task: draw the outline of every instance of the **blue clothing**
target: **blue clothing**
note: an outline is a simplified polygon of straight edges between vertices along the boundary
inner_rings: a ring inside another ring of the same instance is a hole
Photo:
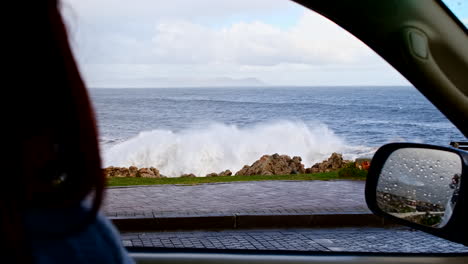
[[[69,232],[81,224],[85,218],[89,209],[84,206],[79,206],[74,208],[60,209],[45,209],[29,211],[25,218],[25,223],[28,237],[31,242],[33,257],[37,263],[64,263],[68,264],[95,263],[134,263],[122,245],[119,234],[110,221],[102,215],[98,214],[95,220],[85,228],[78,232]]]

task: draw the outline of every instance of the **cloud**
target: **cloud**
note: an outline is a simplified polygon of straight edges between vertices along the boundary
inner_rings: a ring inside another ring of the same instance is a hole
[[[300,6],[288,0],[230,0],[226,1],[212,0],[174,0],[168,1],[162,0],[134,0],[130,1],[126,0],[63,0],[63,8],[68,9],[75,10],[80,13],[80,16],[89,20],[115,20],[128,19],[133,20],[144,19],[184,17],[190,19],[207,17],[223,18],[234,15],[247,13],[253,15],[257,15],[280,12],[286,12],[291,9]]]
[[[242,65],[274,65],[286,63],[310,64],[314,65],[351,63],[372,55],[368,48],[363,45],[359,40],[317,14],[310,12],[305,12],[295,26],[285,30],[257,21],[249,23],[241,22],[215,30],[185,21],[176,21],[158,24],[155,36],[152,40],[154,44],[153,50],[157,56],[156,63],[214,63],[218,64],[231,63]]]
[[[195,1],[175,0],[162,2],[149,0],[127,1],[111,0],[67,0],[63,11],[71,33],[74,50],[88,85],[106,87],[148,87],[162,82],[177,83],[175,79],[188,80],[199,80],[202,84],[214,80],[255,78],[262,82],[277,85],[331,85],[368,83],[391,84],[406,83],[402,77],[369,48],[349,33],[325,18],[292,2],[275,0],[249,0],[227,1],[203,0]]]
[[[87,63],[144,64],[203,64],[274,65],[288,63],[319,65],[334,64],[346,64],[355,63],[367,58],[375,57],[369,49],[353,36],[319,15],[311,12],[304,12],[295,25],[287,29],[282,29],[259,21],[249,22],[240,22],[220,28],[212,28],[181,19],[160,21],[156,24],[151,38],[137,38],[127,34],[119,33],[107,34],[94,41],[95,44],[90,51],[93,55],[87,57]]]

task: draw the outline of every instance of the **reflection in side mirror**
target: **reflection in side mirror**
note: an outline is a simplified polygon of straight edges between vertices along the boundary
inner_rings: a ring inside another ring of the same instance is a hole
[[[456,205],[458,196],[462,172],[462,161],[459,155],[452,152],[437,149],[419,148],[413,148],[409,147],[397,149],[389,155],[383,166],[379,176],[376,188],[376,197],[377,206],[384,212],[394,216],[414,223],[437,228],[445,226],[452,215],[453,210]]]

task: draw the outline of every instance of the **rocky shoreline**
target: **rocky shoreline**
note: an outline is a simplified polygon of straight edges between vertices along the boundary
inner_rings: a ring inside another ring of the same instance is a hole
[[[353,163],[357,168],[367,170],[370,164],[370,159],[357,159],[356,161],[344,160],[341,154],[334,153],[326,160],[315,164],[309,168],[306,168],[302,163],[302,158],[297,156],[291,157],[287,155],[280,155],[276,153],[272,155],[265,155],[250,165],[246,165],[240,170],[234,174],[229,169],[219,173],[212,172],[204,176],[199,176],[192,174],[184,174],[179,176],[183,178],[202,177],[239,176],[264,175],[282,175],[315,173],[335,171],[345,167],[348,164]],[[166,176],[162,175],[157,168],[152,167],[146,168],[138,168],[134,166],[126,167],[115,167],[111,166],[103,169],[104,175],[108,178],[135,177],[148,178],[166,178]]]

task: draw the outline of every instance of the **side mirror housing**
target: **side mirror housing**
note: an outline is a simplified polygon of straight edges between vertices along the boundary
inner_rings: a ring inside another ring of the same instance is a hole
[[[468,199],[467,195],[468,187],[468,152],[453,148],[411,143],[394,143],[385,145],[378,150],[373,157],[367,178],[365,192],[367,205],[373,213],[393,221],[399,224],[407,226],[456,242],[468,245]]]

